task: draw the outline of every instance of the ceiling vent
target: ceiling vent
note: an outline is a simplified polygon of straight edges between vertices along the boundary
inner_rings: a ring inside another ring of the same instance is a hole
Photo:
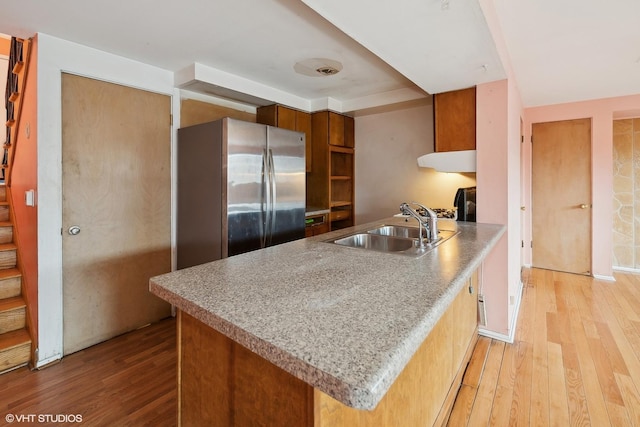
[[[319,73],[323,75],[328,76],[336,74],[341,70],[339,70],[333,67],[327,66],[323,67],[321,67],[315,70]]]
[[[338,61],[326,58],[310,58],[297,62],[294,66],[294,70],[298,73],[306,76],[315,77],[325,77],[334,75],[341,71],[343,67],[341,63]]]

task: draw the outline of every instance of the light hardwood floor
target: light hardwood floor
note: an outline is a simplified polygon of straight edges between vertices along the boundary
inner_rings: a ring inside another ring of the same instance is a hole
[[[176,334],[175,319],[168,319],[115,338],[68,356],[59,363],[38,371],[30,371],[25,367],[0,376],[0,425],[71,425],[94,426],[175,426],[177,421],[176,364]],[[39,423],[37,416],[56,415],[81,415],[82,423]],[[32,422],[19,422],[7,423],[7,416],[24,417],[35,416]]]
[[[481,337],[475,349],[449,421],[450,426],[600,426],[640,426],[640,275],[615,274],[616,282],[599,281],[589,277],[545,270],[533,269],[525,273],[526,281],[514,345]]]
[[[449,426],[559,426],[580,425],[603,426],[640,426],[640,275],[616,274],[617,282],[605,282],[582,276],[534,269],[527,271],[520,316],[514,345],[481,337],[478,341],[449,421]],[[42,370],[31,372],[24,368],[0,376],[0,425],[5,425],[5,414],[83,414],[83,425],[100,426],[173,426],[176,422],[176,372],[175,321],[166,320],[67,357],[61,363]]]

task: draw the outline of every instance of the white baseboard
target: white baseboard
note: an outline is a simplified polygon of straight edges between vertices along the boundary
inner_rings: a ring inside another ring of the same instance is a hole
[[[522,298],[523,290],[523,284],[520,280],[519,285],[519,289],[517,293],[517,298],[515,302],[513,314],[511,321],[511,324],[509,328],[509,335],[499,333],[486,329],[480,326],[478,330],[479,335],[505,342],[511,344],[514,342],[517,325]]]
[[[599,275],[594,274],[593,277],[598,280],[609,281],[614,282],[616,281],[614,277],[613,276]],[[639,272],[640,274],[640,271],[638,271]]]
[[[479,328],[478,330],[478,334],[482,336],[501,341],[511,344],[514,342],[514,336],[502,334],[497,333],[493,331],[487,330],[483,328]]]
[[[626,273],[636,274],[640,274],[640,269],[633,268],[623,267],[614,266],[613,269],[614,271],[618,271]]]
[[[34,367],[37,369],[41,369],[53,364],[57,363],[62,359],[62,355],[56,355],[45,359],[39,360],[38,360],[34,363]]]

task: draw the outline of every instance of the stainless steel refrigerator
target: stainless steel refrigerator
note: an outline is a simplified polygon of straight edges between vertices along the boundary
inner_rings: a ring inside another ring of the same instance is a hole
[[[305,237],[305,137],[303,133],[227,118],[221,120],[178,129],[177,149],[177,268],[184,268]]]

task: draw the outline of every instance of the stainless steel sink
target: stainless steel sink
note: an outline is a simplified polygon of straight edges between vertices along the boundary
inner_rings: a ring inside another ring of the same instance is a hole
[[[366,232],[368,233],[380,235],[400,237],[417,239],[419,236],[419,229],[415,227],[397,226],[389,225],[385,225],[368,231]]]
[[[401,238],[365,233],[359,233],[335,240],[334,243],[341,245],[386,252],[396,252],[403,251],[413,248],[415,242],[413,239]]]
[[[348,235],[335,239],[328,240],[327,242],[349,247],[388,253],[398,254],[415,257],[421,256],[430,251],[445,241],[459,233],[459,231],[439,230],[439,239],[434,242],[425,242],[424,247],[420,247],[418,240],[418,235],[419,231],[417,227],[410,227],[390,225],[383,225],[371,229]]]

